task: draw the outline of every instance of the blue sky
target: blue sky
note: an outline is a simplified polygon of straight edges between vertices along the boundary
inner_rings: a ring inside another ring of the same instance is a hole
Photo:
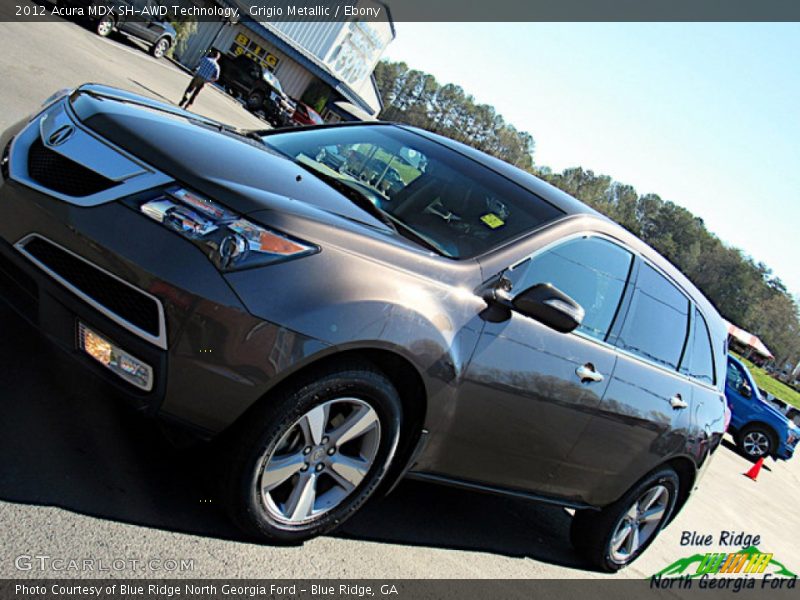
[[[652,192],[685,207],[704,219],[708,228],[728,244],[739,247],[756,260],[765,262],[796,296],[800,294],[799,242],[800,214],[800,24],[695,24],[397,23],[397,38],[389,47],[385,56],[433,74],[441,83],[456,82],[480,102],[492,104],[509,122],[533,135],[536,142],[535,163],[558,169],[579,165],[635,186],[639,193]]]

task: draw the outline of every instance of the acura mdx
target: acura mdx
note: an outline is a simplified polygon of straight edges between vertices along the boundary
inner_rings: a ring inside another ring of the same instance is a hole
[[[685,503],[725,430],[726,325],[712,305],[672,264],[629,232],[567,194],[502,161],[438,135],[401,125],[381,123],[310,127],[291,131],[244,131],[123,91],[96,84],[56,94],[32,117],[11,127],[0,139],[0,295],[81,366],[114,386],[136,409],[220,444],[220,494],[233,520],[247,532],[271,541],[297,542],[329,531],[350,517],[379,489],[387,492],[402,476],[557,504],[574,509],[571,540],[595,567],[613,572],[636,559]],[[317,157],[332,147],[346,160],[347,169],[334,169]],[[391,195],[378,183],[388,171],[398,174]]]

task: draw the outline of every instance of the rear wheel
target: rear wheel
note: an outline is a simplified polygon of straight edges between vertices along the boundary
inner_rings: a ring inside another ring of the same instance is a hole
[[[289,392],[264,404],[247,417],[246,425],[232,435],[234,447],[224,467],[226,474],[223,493],[230,516],[247,533],[272,541],[297,542],[328,532],[354,514],[371,495],[382,480],[394,456],[400,434],[401,406],[396,390],[384,375],[368,365],[353,362],[338,369],[316,373],[300,382]]]
[[[115,24],[113,17],[109,15],[105,15],[97,22],[96,27],[96,32],[99,36],[103,37],[107,37],[113,32]]]
[[[774,436],[766,427],[759,425],[752,425],[742,429],[736,439],[740,451],[748,458],[754,461],[760,458],[765,458],[772,455],[775,449]]]
[[[664,468],[646,477],[617,502],[599,511],[584,510],[577,512],[572,522],[570,534],[573,545],[593,566],[607,572],[615,572],[636,560],[656,538],[668,520],[675,506],[680,484],[677,474],[670,468]]]
[[[171,44],[169,39],[165,37],[158,40],[150,49],[151,54],[156,58],[159,59],[163,57],[169,49]]]

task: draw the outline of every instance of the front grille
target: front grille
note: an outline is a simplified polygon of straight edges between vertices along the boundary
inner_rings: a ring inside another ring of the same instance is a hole
[[[117,183],[69,159],[46,147],[38,137],[30,146],[28,154],[28,173],[31,179],[47,188],[66,195],[76,197],[88,196],[108,189],[118,184]]]
[[[160,337],[161,321],[158,301],[46,240],[35,236],[23,246],[24,251],[55,275],[93,301],[131,325],[154,337]]]

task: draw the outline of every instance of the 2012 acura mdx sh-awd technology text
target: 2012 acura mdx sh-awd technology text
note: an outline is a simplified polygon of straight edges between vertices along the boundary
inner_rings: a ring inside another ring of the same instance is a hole
[[[141,411],[184,426],[205,438],[219,437],[221,494],[233,519],[247,531],[269,540],[298,541],[329,531],[357,511],[379,487],[388,489],[403,475],[574,507],[572,542],[598,568],[615,571],[634,560],[684,504],[725,430],[726,325],[707,299],[664,258],[616,224],[571,197],[504,162],[437,135],[395,124],[356,124],[267,132],[239,131],[127,92],[88,84],[50,99],[36,116],[9,129],[0,140],[3,156],[0,194],[0,294],[78,362],[119,389]],[[317,158],[323,155],[338,155],[335,168]],[[397,180],[388,188],[381,180],[390,171]]]

